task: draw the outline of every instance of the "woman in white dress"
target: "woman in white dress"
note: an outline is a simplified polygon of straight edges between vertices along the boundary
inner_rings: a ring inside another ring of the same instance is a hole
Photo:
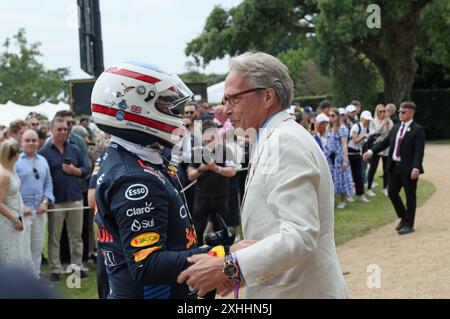
[[[9,139],[2,142],[0,146],[0,247],[0,267],[16,268],[20,268],[28,272],[37,277],[33,264],[30,247],[30,238],[29,233],[24,231],[24,225],[22,220],[24,207],[20,192],[20,181],[14,171],[13,167],[19,156],[20,152],[19,144],[14,139]]]

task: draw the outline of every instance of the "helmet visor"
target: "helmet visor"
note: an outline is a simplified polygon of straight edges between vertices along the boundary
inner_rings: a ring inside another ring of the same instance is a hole
[[[156,89],[158,94],[158,98],[155,102],[155,106],[157,110],[165,114],[176,116],[180,116],[178,115],[181,114],[182,107],[184,103],[191,99],[193,95],[191,91],[182,81],[177,75],[173,74],[170,77],[155,84]]]

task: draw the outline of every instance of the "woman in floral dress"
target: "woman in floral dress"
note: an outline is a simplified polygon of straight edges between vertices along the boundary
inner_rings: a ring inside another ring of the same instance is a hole
[[[349,131],[345,124],[341,122],[338,109],[331,109],[329,114],[330,119],[328,131],[328,136],[326,145],[324,147],[324,152],[327,158],[333,179],[335,189],[335,193],[340,194],[340,201],[336,207],[340,209],[346,207],[346,197],[351,199],[354,194],[353,182],[351,169],[349,163],[347,148],[347,144]]]

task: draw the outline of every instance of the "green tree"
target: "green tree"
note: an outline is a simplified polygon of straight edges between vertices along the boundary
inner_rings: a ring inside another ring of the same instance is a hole
[[[199,36],[188,43],[184,53],[192,56],[198,64],[205,65],[217,58],[224,58],[227,54],[232,56],[250,50],[260,50],[276,55],[287,50],[300,48],[302,40],[306,38],[307,34],[314,31],[311,22],[312,17],[317,11],[316,1],[312,0],[245,0],[236,7],[226,10],[218,5],[214,8],[207,19],[203,32]]]
[[[279,53],[277,56],[288,68],[295,85],[295,96],[310,96],[326,94],[331,91],[331,87],[330,78],[321,75],[317,66],[313,59],[311,58],[312,54],[306,49],[289,49]]]
[[[361,99],[373,97],[377,89],[383,88],[386,101],[398,103],[403,99],[409,97],[417,67],[415,58],[417,53],[443,64],[448,64],[450,51],[449,31],[450,2],[446,0],[321,0],[314,1],[278,0],[244,0],[241,4],[228,10],[218,7],[214,8],[207,20],[203,32],[187,45],[185,52],[193,57],[197,63],[204,65],[217,58],[223,58],[227,54],[232,56],[248,50],[260,50],[276,55],[287,51],[308,48],[310,43],[314,43],[312,54],[307,56],[314,56],[323,71],[333,78],[333,92],[338,93],[338,99],[342,101],[350,96]],[[370,4],[377,4],[380,9],[381,28],[369,28],[373,13],[368,9]]]
[[[226,77],[226,74],[217,74],[213,73],[209,74],[205,74],[200,72],[197,65],[194,62],[190,61],[185,64],[186,70],[188,71],[177,75],[186,83],[207,83],[208,86],[224,81]]]
[[[417,35],[419,30],[429,28],[421,18],[424,9],[433,0],[399,0],[395,1],[381,0],[343,0],[339,1],[331,0],[319,0],[320,13],[316,21],[318,48],[321,56],[320,61],[321,66],[336,71],[337,67],[350,63],[356,59],[366,59],[376,67],[384,82],[384,94],[386,102],[400,103],[404,98],[409,98],[414,80],[415,73],[417,68],[415,57],[417,48],[420,43]],[[380,28],[368,26],[373,15],[377,20],[377,14],[368,10],[370,4],[376,4],[380,7],[379,16],[381,24]],[[443,14],[435,11],[437,7],[433,7],[435,14]],[[443,32],[435,36],[440,38]],[[444,1],[435,0],[436,3]],[[370,64],[365,63],[369,69]]]
[[[6,103],[9,99],[18,104],[31,105],[36,105],[46,101],[54,103],[64,99],[66,88],[64,80],[69,74],[68,68],[60,68],[53,70],[46,70],[42,63],[38,62],[37,58],[42,55],[39,49],[40,43],[28,43],[24,29],[20,29],[12,38],[7,38],[3,46],[5,50],[0,56],[0,103]],[[18,52],[14,54],[14,49],[10,50],[13,43]]]

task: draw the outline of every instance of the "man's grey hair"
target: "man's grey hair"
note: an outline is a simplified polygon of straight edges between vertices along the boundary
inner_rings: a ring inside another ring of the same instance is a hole
[[[261,52],[247,52],[229,60],[229,65],[230,71],[237,71],[249,77],[250,85],[254,88],[273,88],[280,102],[280,106],[284,109],[289,108],[293,99],[294,89],[294,84],[289,74],[289,70],[281,61],[269,54]]]

